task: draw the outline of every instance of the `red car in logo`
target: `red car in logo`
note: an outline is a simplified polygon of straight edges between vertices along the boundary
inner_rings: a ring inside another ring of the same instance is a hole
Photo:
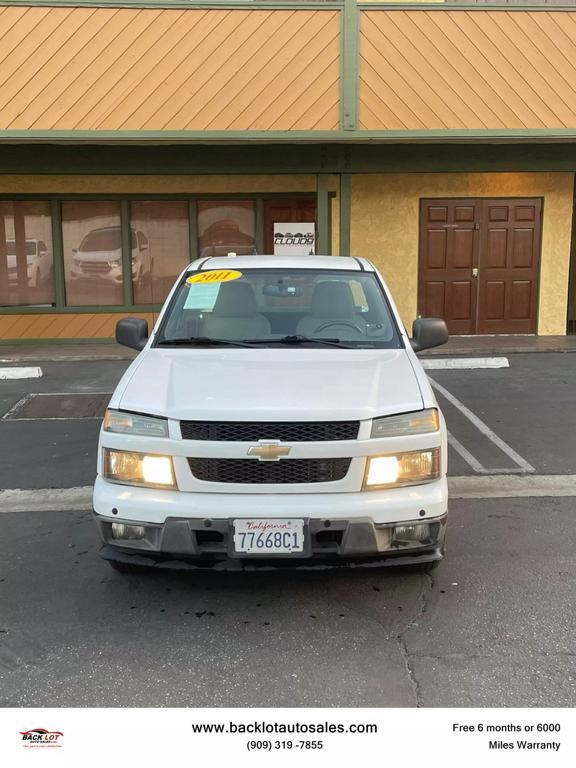
[[[25,746],[62,746],[56,743],[64,735],[63,732],[57,731],[50,731],[44,728],[36,728],[19,733],[22,737],[22,741],[26,742]]]

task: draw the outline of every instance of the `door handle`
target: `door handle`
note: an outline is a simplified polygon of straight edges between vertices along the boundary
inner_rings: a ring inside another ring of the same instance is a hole
[[[474,278],[478,278],[479,273],[479,269],[477,268],[473,268],[472,271],[472,277]]]

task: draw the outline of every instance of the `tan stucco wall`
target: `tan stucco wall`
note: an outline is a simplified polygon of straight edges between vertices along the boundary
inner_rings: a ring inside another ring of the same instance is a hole
[[[108,194],[154,193],[159,194],[246,193],[255,192],[316,192],[316,177],[312,175],[118,175],[36,175],[38,176],[5,174],[0,176],[0,194],[19,193],[31,194],[35,193]],[[336,183],[331,180],[330,189]]]
[[[432,174],[409,173],[405,174],[365,174],[352,176],[352,212],[351,251],[353,255],[367,257],[376,264],[389,284],[405,323],[409,329],[416,316],[417,305],[419,203],[422,197],[544,197],[539,302],[538,333],[542,335],[564,334],[566,326],[567,296],[572,218],[572,205],[574,178],[573,173],[468,173]]]

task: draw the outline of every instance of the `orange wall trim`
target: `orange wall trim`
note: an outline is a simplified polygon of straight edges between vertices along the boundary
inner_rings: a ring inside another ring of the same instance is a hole
[[[75,314],[22,314],[0,315],[0,341],[16,341],[28,339],[107,339],[114,338],[116,322],[124,315],[117,313],[81,313]],[[143,313],[131,312],[130,316],[141,317],[147,319],[150,329],[155,321],[155,315],[151,313]]]
[[[0,130],[334,130],[339,125],[340,49],[338,10],[262,10],[0,6]]]

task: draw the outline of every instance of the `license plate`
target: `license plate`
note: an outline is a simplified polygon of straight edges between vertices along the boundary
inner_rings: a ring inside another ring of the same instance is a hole
[[[291,554],[304,552],[304,521],[300,519],[239,519],[233,521],[234,529],[234,551],[239,554],[264,555]]]

